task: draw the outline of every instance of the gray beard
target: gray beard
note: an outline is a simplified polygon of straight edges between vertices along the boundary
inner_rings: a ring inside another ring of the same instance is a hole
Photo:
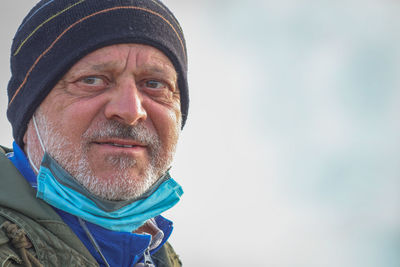
[[[166,157],[161,157],[162,149],[161,142],[158,136],[150,131],[142,124],[138,124],[134,126],[127,126],[115,121],[105,121],[91,127],[83,134],[81,143],[74,145],[64,137],[60,129],[51,123],[41,112],[37,112],[35,116],[38,126],[46,151],[68,172],[85,188],[91,193],[103,199],[112,200],[127,200],[137,198],[144,194],[167,170],[172,161],[176,146],[173,147]],[[135,159],[122,155],[115,156],[111,155],[105,158],[106,162],[116,169],[112,178],[100,179],[96,176],[90,166],[88,158],[88,141],[98,139],[103,137],[114,137],[130,139],[137,141],[146,145],[149,149],[150,163],[141,177],[132,177],[129,170],[137,164]],[[33,162],[40,162],[40,156],[43,152],[40,148],[31,150],[31,154]]]

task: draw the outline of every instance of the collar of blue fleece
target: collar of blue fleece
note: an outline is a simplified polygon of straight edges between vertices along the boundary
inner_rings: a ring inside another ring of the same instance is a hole
[[[112,231],[86,221],[87,227],[97,242],[102,252],[110,265],[111,266],[131,267],[137,262],[142,261],[143,253],[150,244],[151,240],[151,236],[146,234],[140,234]],[[101,257],[94,248],[80,224],[77,217],[56,208],[55,210],[63,220],[74,232],[80,239],[101,266],[105,266]],[[22,149],[14,141],[13,146],[13,152],[7,154],[7,156],[30,184],[36,189],[36,176],[32,169],[26,156]],[[151,251],[151,255],[158,250],[168,239],[172,232],[173,227],[172,222],[158,215],[155,219],[157,225],[164,234],[164,238],[158,247]]]

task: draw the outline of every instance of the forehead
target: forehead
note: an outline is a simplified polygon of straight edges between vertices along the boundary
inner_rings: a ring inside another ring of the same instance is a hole
[[[124,68],[128,67],[143,68],[150,68],[154,71],[163,72],[170,72],[176,76],[176,71],[172,63],[164,53],[157,49],[151,46],[139,44],[118,44],[101,48],[90,53],[75,63],[71,69],[90,68],[96,70],[101,70],[111,68]]]

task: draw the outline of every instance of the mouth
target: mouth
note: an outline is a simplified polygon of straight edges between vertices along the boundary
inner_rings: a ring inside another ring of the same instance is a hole
[[[109,146],[117,148],[144,148],[147,146],[144,144],[140,143],[133,140],[117,139],[114,139],[110,140],[97,140],[91,143],[97,144],[95,145]]]
[[[108,145],[117,147],[128,148],[132,148],[138,146],[136,145],[126,145],[117,143],[101,142],[94,142],[95,144],[102,145]]]

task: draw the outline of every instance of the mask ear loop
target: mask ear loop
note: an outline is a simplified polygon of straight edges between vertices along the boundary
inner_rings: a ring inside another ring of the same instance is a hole
[[[32,118],[35,129],[35,131],[37,135],[38,139],[43,150],[44,153],[45,151],[44,147],[43,142],[39,133],[39,132],[36,121],[35,116],[34,114],[32,117]],[[28,159],[31,165],[38,174],[39,172],[39,171],[35,164],[33,162],[30,155],[29,146],[27,148]]]
[[[34,169],[36,172],[37,173],[39,173],[39,171],[37,167],[35,165],[31,159],[29,148],[29,145],[27,149],[28,159],[31,165]]]
[[[36,121],[35,116],[35,115],[32,116],[33,122],[37,136],[41,146],[43,150],[44,153],[45,151],[45,150],[43,142],[39,133],[39,132]]]

